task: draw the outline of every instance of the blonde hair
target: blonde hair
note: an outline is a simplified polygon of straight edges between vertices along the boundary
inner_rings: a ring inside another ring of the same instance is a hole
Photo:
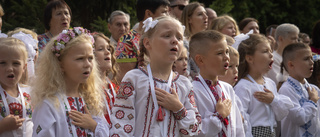
[[[4,14],[5,14],[3,9],[0,3],[0,17],[4,16]]]
[[[144,38],[151,38],[158,28],[159,24],[160,24],[165,21],[169,21],[173,23],[174,23],[180,27],[179,29],[180,29],[182,35],[183,37],[183,28],[180,22],[176,19],[170,16],[162,16],[157,18],[154,20],[158,20],[158,23],[152,28],[151,28],[141,36],[140,41],[139,40],[140,53],[138,58],[139,66],[143,66],[147,65],[145,63],[144,57],[145,59],[145,55],[148,55],[147,49],[145,47],[143,43]]]
[[[66,88],[64,77],[60,65],[60,61],[56,55],[52,51],[53,46],[54,48],[54,43],[58,36],[52,39],[46,46],[41,54],[36,66],[36,77],[32,83],[32,88],[31,92],[32,100],[32,105],[35,107],[39,106],[43,101],[43,100],[47,99],[52,102],[57,109],[58,109],[60,105],[59,100],[55,94],[60,93],[65,94]],[[104,107],[102,99],[103,95],[102,88],[102,82],[99,76],[99,73],[95,59],[93,59],[93,64],[92,71],[89,77],[86,82],[87,83],[80,84],[79,89],[78,88],[80,94],[85,100],[89,110],[91,114],[96,115],[103,114],[103,107]],[[82,34],[77,36],[69,41],[66,45],[66,47],[62,50],[59,58],[62,59],[68,52],[71,48],[77,46],[82,43],[88,43],[93,44],[90,37],[86,34]]]
[[[32,39],[38,40],[37,35],[38,37],[37,33],[36,33],[32,30],[31,30],[24,28],[18,28],[20,27],[13,29],[15,30],[10,31],[7,33],[8,37],[10,37],[14,34],[21,32],[26,33],[24,34],[29,34],[34,38]]]
[[[24,43],[20,40],[12,37],[7,37],[9,38],[0,38],[0,49],[3,50],[15,50],[20,52],[23,58],[24,63],[20,65],[25,65],[27,62],[28,55],[27,50]],[[27,73],[25,69],[25,73],[24,73],[19,81],[19,83],[24,84],[28,83],[27,82]]]
[[[235,40],[230,36],[225,34],[223,35],[227,38],[226,39],[228,46],[232,46],[235,42]]]
[[[193,2],[189,4],[184,8],[184,9],[181,16],[181,22],[185,27],[185,34],[184,32],[185,37],[191,37],[192,33],[191,35],[191,26],[189,22],[189,19],[193,14],[196,9],[201,6],[203,7],[205,6],[201,3],[197,2]]]
[[[116,58],[114,54],[115,52],[115,48],[111,45],[110,41],[111,40],[102,33],[97,33],[93,35],[93,36],[95,40],[99,37],[100,37],[107,41],[108,44],[111,50],[110,49],[111,56],[111,60],[112,66],[111,71],[107,71],[106,75],[107,77],[110,72],[114,75],[112,75],[112,80],[116,83],[114,84],[118,84],[118,80],[117,82],[116,77],[118,73],[118,66],[116,62]],[[94,46],[95,48],[95,43]]]
[[[214,19],[212,22],[211,27],[210,25],[209,29],[220,31],[229,23],[232,22],[235,27],[236,31],[236,35],[238,35],[240,33],[238,27],[237,23],[231,16],[227,15],[223,15],[221,16],[220,16]]]

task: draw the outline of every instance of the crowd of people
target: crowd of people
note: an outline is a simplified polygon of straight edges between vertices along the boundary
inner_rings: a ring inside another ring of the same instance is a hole
[[[72,12],[65,0],[50,0],[44,10],[44,25],[47,31],[43,34],[37,34],[31,30],[19,27],[5,34],[1,32],[3,10],[0,4],[0,137],[63,137],[74,136],[121,137],[125,136],[177,137],[184,136],[213,137],[320,137],[320,110],[319,106],[320,82],[320,20],[315,24],[311,38],[305,33],[301,33],[297,25],[286,23],[266,27],[266,34],[260,34],[259,20],[249,17],[238,22],[229,15],[218,15],[213,9],[207,8],[201,3],[187,0],[137,0],[136,7],[138,21],[130,30],[130,15],[120,10],[113,11],[108,20],[108,26],[111,36],[78,27],[70,27]]]

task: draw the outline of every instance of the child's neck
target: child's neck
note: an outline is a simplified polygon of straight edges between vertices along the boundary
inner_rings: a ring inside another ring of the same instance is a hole
[[[265,80],[264,82],[263,74],[258,72],[250,71],[249,74],[258,84],[264,84]],[[254,82],[253,80],[252,82]]]
[[[6,93],[7,93],[11,96],[14,97],[18,97],[19,96],[19,92],[18,85],[10,87],[2,86],[2,87]]]
[[[153,77],[154,77],[164,80],[168,80],[170,74],[172,70],[172,64],[170,65],[163,64],[157,63],[150,63],[150,65],[152,72]]]
[[[305,84],[304,77],[300,77],[295,75],[290,74],[291,77],[303,84]]]
[[[216,84],[218,81],[218,76],[213,76],[207,75],[204,71],[200,71],[200,75],[204,78],[203,79],[207,80],[211,80],[212,81],[212,85],[216,85]]]
[[[66,82],[66,96],[73,97],[80,97],[79,90],[79,85],[81,84],[73,84]]]

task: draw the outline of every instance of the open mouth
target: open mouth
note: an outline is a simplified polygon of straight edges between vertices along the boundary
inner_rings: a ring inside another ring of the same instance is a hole
[[[229,68],[229,63],[225,63],[224,67],[227,71]]]
[[[271,70],[272,66],[272,65],[274,61],[272,61],[269,63],[269,67]]]
[[[16,77],[12,74],[11,74],[6,77],[10,78],[12,78]]]
[[[238,76],[237,76],[233,79],[236,81],[238,81]]]
[[[104,60],[108,61],[111,60],[110,57],[106,57]]]
[[[175,47],[169,50],[172,51],[177,52],[179,50]]]
[[[186,72],[187,68],[185,68],[184,67],[183,72]]]
[[[91,74],[90,73],[89,71],[86,71],[82,74],[87,75]]]
[[[312,68],[311,66],[310,71],[313,72],[313,67]]]

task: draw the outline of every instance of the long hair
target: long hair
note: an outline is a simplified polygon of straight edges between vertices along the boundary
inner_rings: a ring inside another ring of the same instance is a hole
[[[237,23],[231,16],[227,15],[224,15],[220,16],[214,19],[212,22],[210,27],[207,27],[210,29],[220,31],[230,22],[232,22],[235,27],[236,31],[236,35],[239,35],[240,31],[239,33],[239,29]]]
[[[184,36],[187,37],[191,37],[192,33],[191,26],[189,22],[189,18],[193,15],[194,12],[198,7],[203,6],[203,7],[205,6],[201,3],[197,2],[193,2],[189,4],[188,4],[184,9],[181,16],[181,22],[185,27],[185,31]]]
[[[60,61],[56,55],[52,51],[53,46],[55,41],[58,37],[54,37],[46,46],[44,50],[40,55],[39,60],[36,66],[36,77],[32,83],[32,91],[31,89],[32,103],[33,107],[38,107],[46,99],[53,103],[55,107],[59,110],[60,103],[56,95],[60,93],[65,95],[66,90],[66,86],[63,73],[60,66]],[[99,76],[99,73],[95,59],[93,61],[93,66],[92,71],[89,77],[85,83],[80,84],[79,89],[78,88],[80,94],[85,100],[91,114],[96,115],[103,114],[103,103],[102,96],[103,98],[102,91],[102,82]],[[65,48],[61,51],[60,60],[69,52],[70,48],[77,46],[82,43],[88,43],[93,44],[90,37],[86,34],[82,34],[70,40],[67,44]]]
[[[249,69],[249,65],[247,61],[246,60],[246,56],[249,55],[254,55],[255,52],[259,43],[268,43],[268,41],[266,37],[260,34],[250,34],[250,36],[248,39],[241,42],[238,48],[239,56],[240,54],[239,63],[239,68],[238,66],[239,75],[238,73],[239,79],[246,77],[250,70]]]
[[[115,48],[111,45],[110,44],[110,39],[103,34],[101,33],[95,33],[93,36],[95,40],[99,37],[100,37],[107,41],[108,44],[111,50],[110,49],[111,59],[112,67],[110,71],[107,71],[106,75],[107,77],[110,72],[112,73],[112,81],[114,81],[117,85],[118,83],[118,81],[116,81],[116,77],[118,73],[118,66],[116,62],[116,58],[114,54],[115,52]]]

